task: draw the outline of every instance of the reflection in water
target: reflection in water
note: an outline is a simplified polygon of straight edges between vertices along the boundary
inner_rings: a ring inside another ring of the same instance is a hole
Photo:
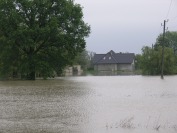
[[[162,133],[172,133],[177,131],[177,90],[175,86],[177,86],[176,79],[177,81],[177,76],[165,77],[165,80],[162,80],[158,77],[128,76],[90,76],[88,77],[65,77],[52,80],[21,81],[6,81],[0,82],[0,132],[16,132],[21,133],[28,132],[55,133],[62,132],[67,133],[71,132],[78,133],[111,133],[124,132],[128,133],[132,132],[149,133],[158,131]]]

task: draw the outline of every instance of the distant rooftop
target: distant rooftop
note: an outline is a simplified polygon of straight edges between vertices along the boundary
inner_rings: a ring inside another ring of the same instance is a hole
[[[95,54],[93,62],[95,64],[131,64],[133,61],[135,57],[135,54],[133,53],[123,53],[119,52],[121,53],[116,53],[112,50],[107,53],[105,54]]]

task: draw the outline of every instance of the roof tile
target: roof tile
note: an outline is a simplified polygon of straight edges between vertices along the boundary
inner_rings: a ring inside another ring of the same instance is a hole
[[[131,64],[133,61],[135,57],[135,54],[133,53],[116,53],[112,50],[106,54],[95,54],[93,62],[95,64]]]

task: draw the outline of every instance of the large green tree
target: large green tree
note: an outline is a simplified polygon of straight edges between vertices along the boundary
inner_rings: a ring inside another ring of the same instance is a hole
[[[154,49],[150,47],[146,46],[142,48],[142,54],[140,58],[139,56],[140,64],[140,68],[142,69],[142,73],[146,75],[159,75],[161,72],[161,65],[162,51],[162,47],[160,46],[155,49]],[[175,74],[177,69],[176,64],[176,56],[174,54],[173,49],[166,47],[165,46],[164,53],[164,74]]]
[[[177,32],[175,31],[169,31],[165,33],[165,37],[163,41],[163,34],[161,34],[157,37],[155,45],[155,48],[159,46],[165,45],[163,46],[167,47],[172,48],[175,54],[177,54]]]
[[[90,30],[90,26],[83,21],[83,15],[81,6],[77,4],[72,0],[0,0],[0,66],[1,74],[5,75],[14,74],[20,74],[27,79],[34,80],[36,73],[40,74],[44,77],[48,77],[52,75],[54,71],[60,73],[64,67],[72,62],[76,55],[84,50],[85,46],[85,37],[89,36]]]

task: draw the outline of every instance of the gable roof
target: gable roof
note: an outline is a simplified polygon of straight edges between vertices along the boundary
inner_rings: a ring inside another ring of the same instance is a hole
[[[135,59],[135,54],[133,53],[116,53],[112,50],[106,54],[95,54],[93,61],[94,64],[129,64],[133,63],[134,57]]]

